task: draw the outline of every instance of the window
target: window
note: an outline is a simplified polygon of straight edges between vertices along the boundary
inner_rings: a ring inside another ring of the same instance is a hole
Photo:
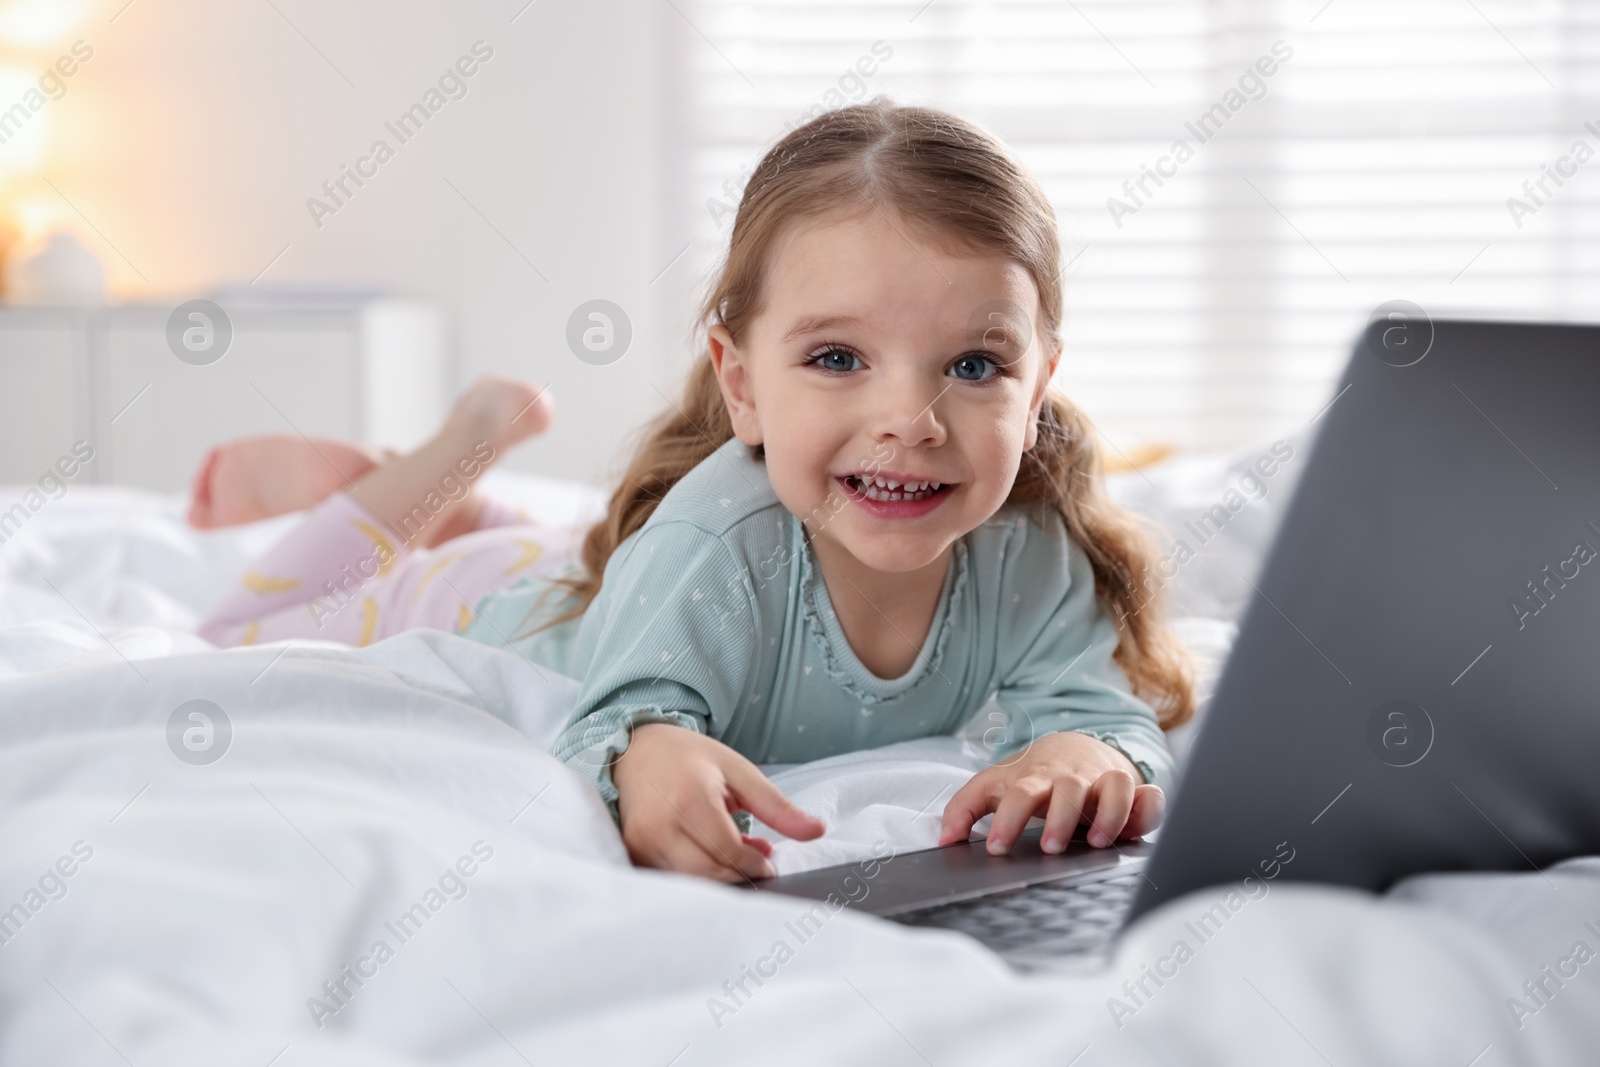
[[[1059,212],[1067,266],[1065,350],[1058,381],[1120,450],[1151,442],[1206,449],[1239,446],[1295,429],[1325,406],[1354,336],[1377,305],[1402,297],[1437,315],[1595,319],[1600,277],[1600,3],[1550,0],[1308,0],[1304,3],[1177,0],[782,2],[671,0],[680,151],[669,154],[668,242],[702,280],[723,252],[745,173],[813,105],[889,92],[897,101],[943,107],[983,124],[1006,141],[1040,180]],[[860,56],[877,56],[872,76],[854,74]]]

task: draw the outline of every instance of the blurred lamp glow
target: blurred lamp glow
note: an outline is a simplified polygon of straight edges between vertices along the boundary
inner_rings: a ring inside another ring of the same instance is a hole
[[[87,0],[0,0],[0,47],[11,49],[37,49],[59,42],[83,21],[91,5]]]
[[[24,106],[18,115],[26,114],[19,120],[15,114],[9,122],[4,120],[5,113],[31,89],[37,89],[37,72],[31,69],[8,64],[0,67],[0,142],[0,182],[8,182],[19,175],[36,173],[43,161],[48,137],[49,116],[48,107],[32,113]]]

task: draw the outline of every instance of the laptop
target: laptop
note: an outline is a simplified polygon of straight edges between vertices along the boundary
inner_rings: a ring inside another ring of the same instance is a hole
[[[1105,956],[1122,926],[1166,902],[1208,887],[1194,909],[1219,921],[1281,880],[1315,882],[1381,892],[1405,876],[1432,871],[1530,871],[1600,848],[1600,509],[1600,326],[1429,320],[1418,312],[1374,321],[1360,337],[1333,398],[1317,419],[1317,436],[1242,618],[1241,627],[1161,829],[1149,840],[1098,850],[1078,839],[1061,855],[1045,854],[1032,831],[1007,857],[989,857],[981,840],[767,880],[757,889],[821,900],[834,893],[858,909],[909,924],[958,930],[984,942],[1021,970],[1076,969]]]

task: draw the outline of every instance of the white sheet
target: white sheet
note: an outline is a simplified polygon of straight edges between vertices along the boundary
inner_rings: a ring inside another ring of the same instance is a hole
[[[1211,900],[1191,895],[1141,923],[1103,975],[1020,980],[967,940],[822,909],[801,941],[802,904],[630,868],[597,796],[504,720],[537,725],[572,696],[518,660],[449,635],[413,633],[365,649],[249,649],[55,669],[0,686],[0,908],[19,900],[79,841],[93,854],[0,948],[0,1063],[234,1064],[397,1063],[1056,1063],[1463,1063],[1555,1063],[1583,1063],[1600,1000],[1588,967],[1518,1032],[1504,1001],[1587,934],[1582,921],[1600,915],[1600,874],[1592,860],[1540,875],[1418,880],[1390,900],[1286,885],[1246,905],[1154,995],[1114,1018],[1110,1000],[1164,957]],[[225,756],[207,767],[175,760],[163,729],[173,707],[200,694],[228,710],[235,732]],[[494,852],[402,942],[389,927],[481,840]],[[383,940],[394,952],[339,1006],[321,988]],[[737,1000],[725,987],[758,965],[772,976]]]
[[[1384,899],[1286,884],[1232,912],[1227,926],[1161,987],[1144,968],[1168,959],[1220,893],[1191,895],[1145,918],[1104,973],[1073,978],[1016,978],[987,952],[956,935],[907,929],[841,911],[802,944],[793,927],[806,909],[630,866],[598,798],[541,749],[558,727],[576,684],[448,634],[407,634],[361,651],[299,643],[295,647],[208,651],[187,629],[226,581],[292,520],[197,536],[176,522],[177,500],[82,487],[33,516],[22,535],[0,551],[0,920],[34,888],[41,904],[0,944],[0,1063],[1582,1063],[1591,1061],[1600,1017],[1600,963],[1570,964],[1574,942],[1600,952],[1600,864],[1581,860],[1543,874],[1417,878]],[[780,843],[786,869],[929,843],[945,793],[971,772],[958,740],[940,738],[776,772],[801,805],[825,814],[834,829],[817,844]],[[1253,545],[1276,518],[1269,506],[1237,515],[1174,589],[1189,606],[1210,605],[1180,625],[1215,664],[1226,651]],[[1146,510],[1181,514],[1174,500],[1215,500],[1253,454],[1124,477],[1116,484],[1126,500],[1146,494]],[[185,701],[208,699],[227,710],[235,735],[218,763],[192,767],[168,748],[166,721]],[[481,840],[495,851],[404,945],[385,927]],[[395,953],[319,1028],[308,1000],[386,937]],[[785,942],[794,953],[758,988],[744,975]],[[39,888],[75,843],[94,849],[68,876]],[[1578,968],[1558,989],[1539,969]],[[1524,990],[1526,980],[1554,990],[1545,1006]],[[548,485],[513,481],[536,504]]]

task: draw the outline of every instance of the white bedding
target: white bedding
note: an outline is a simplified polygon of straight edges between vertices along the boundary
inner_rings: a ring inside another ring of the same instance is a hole
[[[180,526],[175,498],[79,487],[40,511],[0,554],[0,1041],[0,1064],[627,1063],[1223,1063],[1593,1063],[1600,1015],[1600,964],[1576,961],[1574,942],[1600,952],[1600,862],[1582,859],[1540,874],[1416,878],[1383,898],[1286,884],[1240,906],[1221,934],[1200,945],[1185,925],[1225,896],[1196,893],[1141,921],[1103,974],[1020,979],[971,941],[823,909],[801,942],[802,904],[631,868],[598,797],[545,752],[576,684],[451,635],[413,632],[359,651],[311,643],[216,652],[187,631],[225,582],[292,520],[200,537]],[[824,842],[779,844],[786,870],[931,842],[942,800],[975,765],[956,739],[936,739],[775,772],[796,800],[831,821]],[[1185,637],[1221,659],[1248,569],[1271,527],[1271,510],[1247,508],[1179,578],[1179,590]],[[1117,493],[1158,515],[1216,501],[1235,474],[1221,458],[1120,478]],[[169,749],[168,722],[177,706],[198,698],[226,709],[233,734],[220,761],[191,766]],[[557,484],[503,477],[496,490],[578,516],[594,499]],[[349,963],[371,973],[342,1006],[322,990]],[[1159,989],[1146,976],[1186,937],[1195,951]],[[426,916],[404,941],[388,928],[416,904]],[[1542,1005],[1522,985],[1542,978],[1553,993]],[[1575,969],[1558,989],[1540,967]],[[381,939],[393,958],[371,957]]]

